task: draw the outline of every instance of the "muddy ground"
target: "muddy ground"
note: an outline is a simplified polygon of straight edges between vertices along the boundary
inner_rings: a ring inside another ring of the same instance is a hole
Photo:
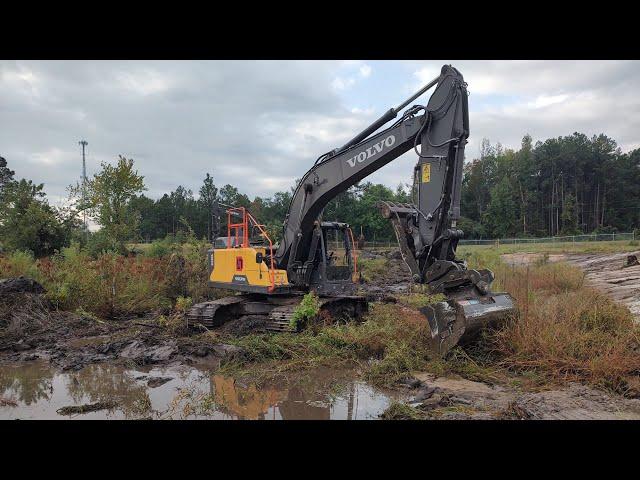
[[[242,356],[243,350],[224,342],[225,335],[248,333],[236,320],[228,323],[220,333],[204,334],[179,328],[169,329],[158,325],[157,313],[150,312],[146,317],[109,321],[77,313],[57,311],[46,299],[35,285],[17,286],[0,282],[0,366],[45,362],[61,372],[79,372],[89,365],[101,365],[132,369],[186,366],[214,370],[222,360]],[[413,376],[397,386],[396,391],[425,418],[464,419],[640,419],[640,399],[629,399],[577,384],[571,384],[539,391],[524,389],[516,383],[507,385],[475,382],[461,378],[438,378],[424,372],[415,372]],[[550,255],[548,261],[568,261],[584,269],[588,282],[629,306],[636,316],[640,315],[640,266],[622,267],[628,254],[596,254],[590,255]],[[365,288],[371,300],[381,300],[409,290],[410,274],[397,252],[379,253],[362,253],[364,258],[386,257],[390,260],[386,272]],[[536,255],[513,254],[503,257],[509,263],[524,264],[538,260]],[[154,380],[148,388],[163,387]]]
[[[640,420],[640,399],[629,399],[614,395],[576,383],[539,391],[526,391],[513,386],[482,383],[460,378],[452,378],[436,377],[428,373],[416,373],[406,388],[413,393],[413,398],[407,402],[424,419],[463,419],[486,420],[496,419],[577,420]]]
[[[130,366],[163,365],[171,363],[183,363],[189,365],[197,363],[219,363],[221,359],[240,354],[240,348],[222,342],[216,343],[195,334],[178,334],[160,326],[157,321],[157,316],[152,313],[146,317],[121,320],[101,320],[89,315],[56,310],[41,294],[26,292],[5,293],[0,296],[0,362],[5,363],[45,360],[64,371],[77,371],[90,364],[105,363]]]

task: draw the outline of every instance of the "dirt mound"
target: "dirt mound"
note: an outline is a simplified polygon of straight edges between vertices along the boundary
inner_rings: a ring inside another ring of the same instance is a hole
[[[45,288],[33,279],[22,277],[0,279],[0,296],[17,293],[25,293],[40,294],[45,293]]]

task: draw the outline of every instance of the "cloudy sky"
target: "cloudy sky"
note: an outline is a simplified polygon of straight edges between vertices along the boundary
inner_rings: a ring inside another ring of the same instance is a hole
[[[444,60],[430,61],[0,61],[0,152],[18,176],[41,182],[54,204],[66,197],[66,187],[79,179],[81,171],[80,139],[88,140],[87,171],[92,176],[102,161],[114,162],[118,154],[133,158],[148,187],[147,195],[156,198],[182,185],[197,192],[207,171],[219,186],[230,183],[251,196],[271,196],[275,191],[287,189],[305,173],[319,155],[345,142],[389,108],[395,106],[437,75],[444,62],[458,67],[468,83],[471,133],[466,159],[477,158],[482,137],[515,149],[527,132],[537,141],[578,131],[591,135],[603,132],[615,139],[624,151],[640,147],[640,61],[466,61]],[[409,180],[416,156],[410,152],[372,175],[369,180],[393,187]],[[428,94],[417,103],[426,103]]]

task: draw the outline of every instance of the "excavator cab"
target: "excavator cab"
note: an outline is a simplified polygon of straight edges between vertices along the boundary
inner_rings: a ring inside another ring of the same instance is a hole
[[[309,281],[310,287],[318,293],[327,295],[342,293],[346,290],[353,290],[357,274],[357,256],[352,232],[349,224],[338,222],[327,222],[323,221],[317,223],[316,227],[319,233],[316,252],[313,256],[313,266]]]

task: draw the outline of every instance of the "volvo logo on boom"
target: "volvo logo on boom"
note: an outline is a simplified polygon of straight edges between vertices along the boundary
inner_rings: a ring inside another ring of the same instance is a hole
[[[388,148],[395,144],[395,135],[389,135],[386,139],[382,140],[363,151],[354,156],[346,161],[351,168],[355,167],[356,163],[361,163],[376,155],[381,152],[384,146]]]

